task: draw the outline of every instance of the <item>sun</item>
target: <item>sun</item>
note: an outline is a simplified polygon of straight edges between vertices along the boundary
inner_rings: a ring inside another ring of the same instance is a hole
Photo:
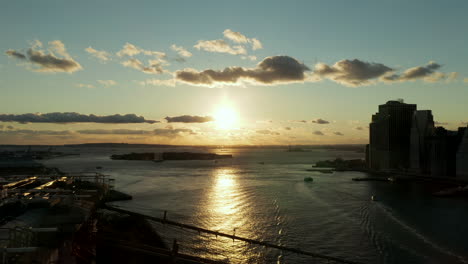
[[[238,121],[238,114],[235,109],[231,106],[227,104],[223,104],[218,108],[214,114],[215,122],[215,123],[219,129],[223,129],[225,130],[232,129],[236,128]]]

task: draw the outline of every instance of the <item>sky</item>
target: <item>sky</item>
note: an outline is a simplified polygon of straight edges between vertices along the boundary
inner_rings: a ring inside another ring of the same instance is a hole
[[[92,142],[114,142],[197,145],[356,144],[368,143],[368,125],[379,104],[400,98],[418,105],[418,109],[430,109],[439,125],[452,129],[467,125],[468,74],[466,49],[468,20],[468,2],[462,1],[225,1],[69,1],[6,1],[0,10],[0,115],[0,144],[66,144]]]

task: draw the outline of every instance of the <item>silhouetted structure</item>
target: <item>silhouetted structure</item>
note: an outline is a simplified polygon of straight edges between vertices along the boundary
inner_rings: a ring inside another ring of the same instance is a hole
[[[433,136],[429,137],[429,144],[430,172],[431,176],[449,176],[454,177],[456,174],[456,156],[462,137],[464,130],[459,128],[459,131],[449,131],[442,127],[437,127]]]
[[[429,164],[429,149],[428,138],[434,134],[435,127],[434,126],[433,116],[431,110],[418,110],[414,112],[413,117],[410,138],[410,166],[411,170],[415,172],[424,174],[429,173],[430,169]]]
[[[414,173],[435,176],[448,176],[453,177],[457,175],[468,177],[468,133],[466,128],[460,128],[456,131],[449,131],[442,127],[435,127],[431,110],[416,110],[416,104],[407,104],[401,100],[397,101],[389,101],[385,104],[379,106],[379,112],[373,115],[370,125],[370,143],[366,148],[366,161],[370,169],[382,171],[410,171]]]
[[[458,150],[456,159],[457,163],[457,167],[456,172],[458,177],[461,177],[468,178],[468,128],[465,128],[464,136],[463,137]]]
[[[370,136],[369,159],[371,169],[380,170],[405,169],[409,167],[409,160],[410,138],[413,114],[416,109],[416,104],[407,104],[402,101],[389,101],[383,105],[379,105],[379,112],[372,116],[372,121],[370,125]]]

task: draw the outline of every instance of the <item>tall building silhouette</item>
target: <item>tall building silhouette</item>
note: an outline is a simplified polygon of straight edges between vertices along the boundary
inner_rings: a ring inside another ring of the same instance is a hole
[[[464,135],[461,142],[459,147],[458,150],[456,158],[457,163],[456,168],[457,177],[461,177],[466,178],[468,179],[468,126],[466,129],[465,127]]]
[[[396,169],[403,170],[410,167],[410,139],[413,116],[417,108],[416,104],[405,104],[402,99],[398,101],[389,101],[385,104],[379,106],[379,112],[373,115],[370,125],[369,165],[371,169],[378,170],[392,170]]]
[[[454,177],[456,174],[456,155],[462,138],[462,134],[463,130],[459,128],[459,131],[449,131],[442,127],[437,127],[433,136],[429,137],[429,148],[430,170],[430,175],[435,177],[446,176]]]
[[[413,172],[419,173],[426,174],[430,172],[429,141],[429,137],[433,136],[435,131],[433,116],[431,110],[416,110],[413,114],[412,124],[410,138],[410,167]]]

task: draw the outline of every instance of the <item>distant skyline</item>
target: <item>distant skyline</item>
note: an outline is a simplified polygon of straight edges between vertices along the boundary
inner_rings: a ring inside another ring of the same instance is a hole
[[[0,32],[3,37],[0,43],[0,144],[64,144],[94,142],[112,142],[201,145],[206,144],[235,145],[260,144],[359,144],[368,142],[368,125],[379,104],[400,98],[423,109],[432,110],[436,124],[451,129],[467,125],[468,72],[466,46],[468,35],[464,33],[468,24],[466,1],[295,1],[238,1],[229,4],[216,1],[105,1],[10,1],[3,4],[0,13]]]

